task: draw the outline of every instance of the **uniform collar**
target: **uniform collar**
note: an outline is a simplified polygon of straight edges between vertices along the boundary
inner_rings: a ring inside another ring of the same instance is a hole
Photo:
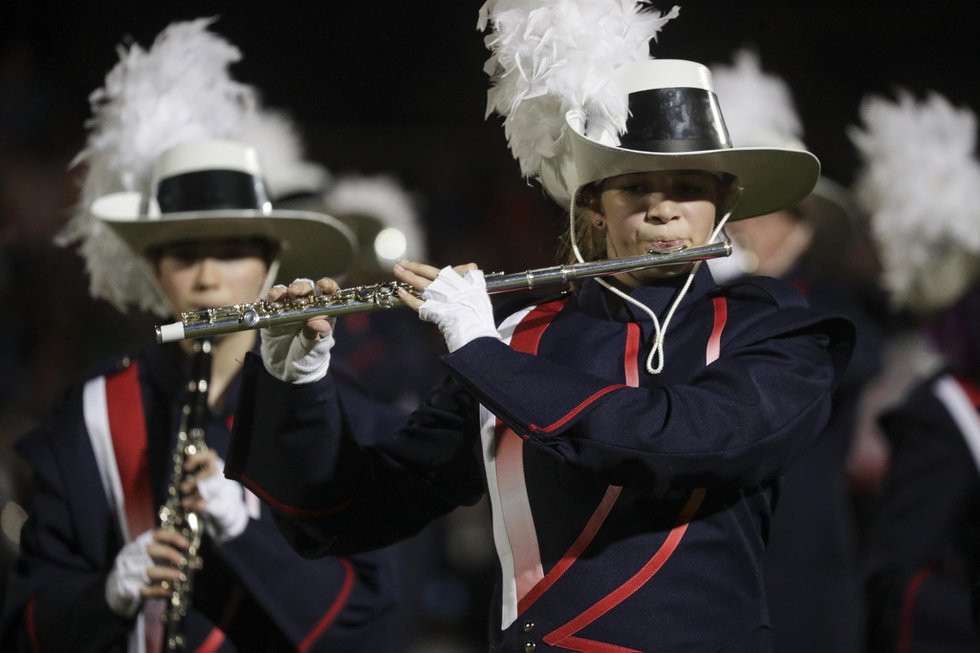
[[[187,379],[187,364],[186,359],[177,343],[152,346],[144,350],[142,358],[146,377],[153,386],[173,403],[182,403]],[[225,399],[219,417],[224,418],[234,413],[237,403],[241,374],[237,374],[231,381],[224,394]],[[252,353],[259,354],[260,341],[257,337]]]
[[[638,322],[649,321],[649,317],[640,309],[620,299],[611,293],[594,279],[589,279],[583,283],[577,294],[578,303],[584,312],[593,316],[621,322]],[[661,316],[667,311],[687,279],[687,275],[682,275],[637,288],[627,294],[652,309],[656,315]],[[702,264],[696,273],[695,279],[680,305],[684,306],[711,291],[716,285],[706,265]]]

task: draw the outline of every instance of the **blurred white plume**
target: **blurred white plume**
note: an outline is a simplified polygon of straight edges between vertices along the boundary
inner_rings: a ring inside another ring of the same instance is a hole
[[[614,71],[623,64],[649,59],[649,40],[655,39],[664,24],[680,13],[676,6],[667,14],[651,11],[648,4],[628,0],[489,0],[481,7],[478,25],[480,31],[492,30],[484,39],[491,54],[484,67],[493,84],[488,93],[487,116],[495,112],[504,117],[504,130],[511,150],[525,177],[537,177],[543,161],[561,155],[559,143],[565,128],[565,114],[574,109],[588,117],[590,134],[622,134],[627,120],[627,98],[608,85]]]
[[[256,148],[259,154],[266,186],[273,203],[294,194],[319,193],[326,187],[330,177],[326,167],[306,159],[303,141],[292,119],[285,112],[261,109],[245,115],[239,140]]]
[[[120,60],[105,78],[105,85],[89,95],[93,116],[88,122],[88,142],[72,163],[88,166],[80,198],[71,221],[55,240],[63,246],[78,242],[90,276],[90,295],[106,300],[124,312],[131,303],[165,316],[167,310],[146,272],[144,261],[132,255],[122,241],[92,218],[87,209],[95,199],[108,193],[122,191],[148,192],[154,163],[162,151],[184,141],[213,138],[231,138],[238,135],[246,115],[255,110],[255,91],[230,79],[228,67],[242,58],[238,49],[208,29],[214,19],[204,18],[193,21],[174,23],[164,29],[148,51],[136,44],[118,49]]]
[[[848,132],[863,161],[855,185],[855,192],[860,206],[870,215],[872,232],[878,247],[883,267],[883,281],[896,306],[906,306],[920,312],[935,310],[951,303],[980,274],[980,206],[975,197],[980,184],[980,166],[975,156],[977,125],[975,115],[968,109],[954,107],[942,96],[932,92],[921,102],[904,90],[898,92],[896,101],[874,96],[864,98],[859,110],[863,126],[852,127]]]
[[[782,78],[762,71],[758,53],[751,50],[743,49],[736,52],[731,65],[715,64],[710,67],[715,92],[724,111],[724,119],[734,147],[802,147],[803,128],[794,105],[790,88]]]

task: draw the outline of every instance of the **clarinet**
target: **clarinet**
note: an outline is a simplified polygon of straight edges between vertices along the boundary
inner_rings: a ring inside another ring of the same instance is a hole
[[[183,508],[180,487],[186,477],[185,462],[188,457],[207,448],[205,441],[205,427],[208,411],[207,403],[211,369],[211,342],[208,338],[193,341],[192,371],[188,385],[188,397],[182,409],[176,443],[172,455],[172,474],[165,503],[159,510],[161,528],[182,534],[190,543],[179,567],[184,579],[175,580],[164,617],[164,650],[173,653],[185,652],[184,620],[191,603],[194,575],[204,565],[200,555],[203,525],[200,516]]]

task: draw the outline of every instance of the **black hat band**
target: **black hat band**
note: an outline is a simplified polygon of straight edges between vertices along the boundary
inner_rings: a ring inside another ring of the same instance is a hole
[[[626,133],[621,136],[620,148],[657,153],[680,153],[731,148],[731,142],[714,92],[698,88],[678,87],[651,89],[630,93],[628,97],[629,117],[626,124]]]
[[[162,179],[157,183],[156,194],[157,203],[162,214],[196,211],[225,210],[252,210],[263,211],[268,207],[269,199],[262,178],[244,172],[233,170],[216,170],[212,169],[183,173]]]

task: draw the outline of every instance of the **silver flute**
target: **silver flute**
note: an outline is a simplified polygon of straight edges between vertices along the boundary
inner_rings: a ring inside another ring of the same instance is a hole
[[[184,312],[178,322],[156,326],[156,339],[159,344],[190,338],[208,337],[228,333],[293,323],[301,323],[313,317],[330,317],[397,307],[404,305],[396,294],[400,287],[419,297],[421,292],[402,282],[392,281],[343,289],[332,294],[284,299],[274,302],[269,300]],[[638,256],[547,267],[509,274],[493,273],[485,275],[487,291],[491,294],[567,283],[579,279],[612,275],[644,269],[706,260],[730,255],[733,249],[728,241],[694,247],[682,247],[671,251],[653,252]]]

